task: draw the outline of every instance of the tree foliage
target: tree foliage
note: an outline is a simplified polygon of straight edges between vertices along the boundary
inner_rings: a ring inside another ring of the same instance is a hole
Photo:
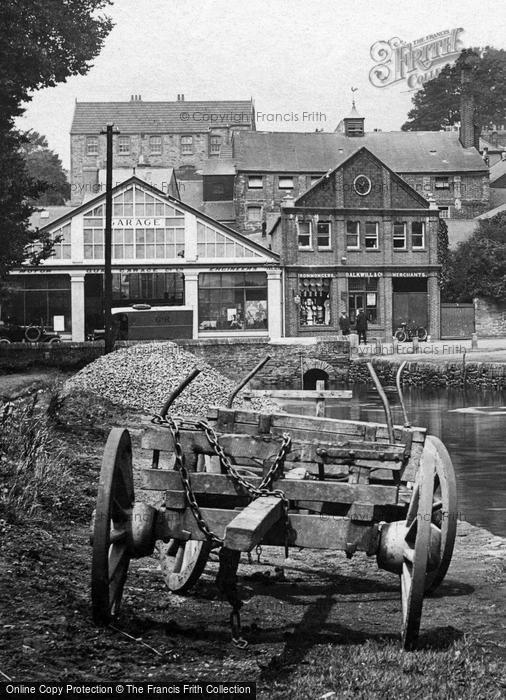
[[[55,152],[49,149],[47,139],[34,130],[25,133],[25,138],[21,146],[27,169],[30,177],[40,183],[42,190],[41,194],[35,199],[30,199],[28,203],[40,206],[63,205],[70,196],[70,185],[64,172],[61,160]]]
[[[105,39],[112,27],[112,21],[97,12],[111,4],[110,0],[2,0],[0,7],[0,30],[2,37],[0,44],[0,119],[9,121],[23,112],[23,103],[29,100],[32,92],[44,88],[54,86],[73,75],[84,75],[91,68],[91,62],[100,51]]]
[[[481,220],[477,229],[469,239],[461,243],[451,255],[451,273],[445,297],[447,301],[458,302],[469,302],[477,297],[481,297],[498,301],[506,301],[506,211],[489,219]]]
[[[0,4],[0,108],[0,283],[10,269],[18,266],[27,258],[35,264],[51,252],[51,243],[29,228],[29,217],[33,210],[31,203],[38,200],[44,190],[44,182],[38,182],[37,168],[42,171],[43,181],[46,164],[39,162],[36,169],[34,161],[39,161],[41,154],[32,156],[32,176],[26,156],[29,141],[14,128],[14,119],[24,112],[24,103],[30,100],[34,91],[55,85],[72,75],[85,74],[91,66],[91,61],[99,52],[112,26],[110,19],[101,15],[99,11],[111,4],[109,0],[3,0]],[[34,243],[38,243],[36,253],[30,252]],[[52,159],[52,166],[57,167],[57,163]]]
[[[475,105],[475,121],[481,128],[504,122],[506,111],[506,51],[488,47],[483,48],[464,49],[454,65],[446,65],[438,76],[424,85],[422,89],[416,92],[412,100],[413,107],[408,113],[408,119],[401,128],[406,131],[429,130],[439,130],[458,124],[460,119],[461,70],[464,64],[471,65],[471,81],[469,88],[474,97]]]
[[[439,275],[439,281],[441,293],[444,294],[450,281],[451,271],[451,264],[449,248],[448,228],[445,220],[440,218],[437,241],[437,253],[438,263],[442,266]]]

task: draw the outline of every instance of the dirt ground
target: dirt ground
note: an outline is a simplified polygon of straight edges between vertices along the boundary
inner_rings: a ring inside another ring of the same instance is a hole
[[[90,406],[86,412],[72,406],[65,411],[59,430],[62,439],[73,452],[72,464],[80,496],[64,517],[33,520],[24,524],[0,524],[0,613],[0,674],[15,681],[190,681],[206,680],[257,681],[260,697],[272,697],[271,688],[291,674],[308,674],[322,651],[330,646],[356,650],[371,641],[398,640],[401,621],[399,579],[377,568],[375,559],[358,554],[350,561],[341,553],[292,549],[286,561],[281,549],[265,547],[251,565],[244,554],[239,568],[241,594],[245,604],[241,615],[249,648],[240,651],[231,644],[228,623],[229,605],[219,597],[213,582],[218,569],[214,554],[195,589],[185,597],[168,593],[154,556],[131,562],[121,612],[113,626],[97,629],[90,616],[90,570],[89,519],[94,503],[102,451],[110,424],[130,425],[134,440],[134,466],[145,461],[139,446],[138,416]],[[435,595],[424,602],[420,643],[422,648],[443,649],[469,635],[491,664],[506,664],[506,540],[463,522],[459,524],[455,553],[447,578]],[[145,496],[137,490],[139,501]]]

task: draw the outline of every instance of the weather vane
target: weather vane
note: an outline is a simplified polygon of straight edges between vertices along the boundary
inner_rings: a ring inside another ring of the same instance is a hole
[[[355,95],[354,93],[358,91],[358,88],[354,87],[351,87],[352,97],[352,107],[355,107]]]

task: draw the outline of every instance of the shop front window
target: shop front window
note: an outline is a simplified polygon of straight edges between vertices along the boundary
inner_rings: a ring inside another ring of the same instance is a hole
[[[199,278],[199,331],[208,331],[267,330],[267,274],[262,272],[232,272],[228,273],[200,273]]]
[[[311,277],[300,278],[298,291],[299,305],[299,320],[300,326],[322,326],[331,324],[331,278]]]
[[[7,297],[2,302],[2,320],[18,325],[41,325],[49,329],[54,330],[55,317],[64,317],[64,330],[69,333],[71,329],[71,284],[69,275],[18,275],[7,277]]]
[[[175,305],[184,305],[184,278],[182,273],[113,273],[113,301],[123,300],[130,305],[138,302],[142,303]]]
[[[184,275],[180,273],[166,273],[162,272],[140,273],[113,272],[112,279],[113,307],[129,307],[137,303],[142,303],[154,306],[177,306],[184,305]],[[85,279],[85,328],[87,334],[104,327],[104,286],[102,274],[86,274]]]
[[[378,311],[377,312],[378,302],[378,279],[369,277],[367,278],[350,278],[348,281],[348,312],[351,323],[355,323],[356,317],[359,309],[363,309],[369,323],[377,323]]]

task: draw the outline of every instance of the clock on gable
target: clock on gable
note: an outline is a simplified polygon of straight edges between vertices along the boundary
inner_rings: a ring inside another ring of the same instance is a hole
[[[357,194],[364,196],[369,194],[371,190],[371,181],[366,175],[360,174],[354,179],[353,186]]]

